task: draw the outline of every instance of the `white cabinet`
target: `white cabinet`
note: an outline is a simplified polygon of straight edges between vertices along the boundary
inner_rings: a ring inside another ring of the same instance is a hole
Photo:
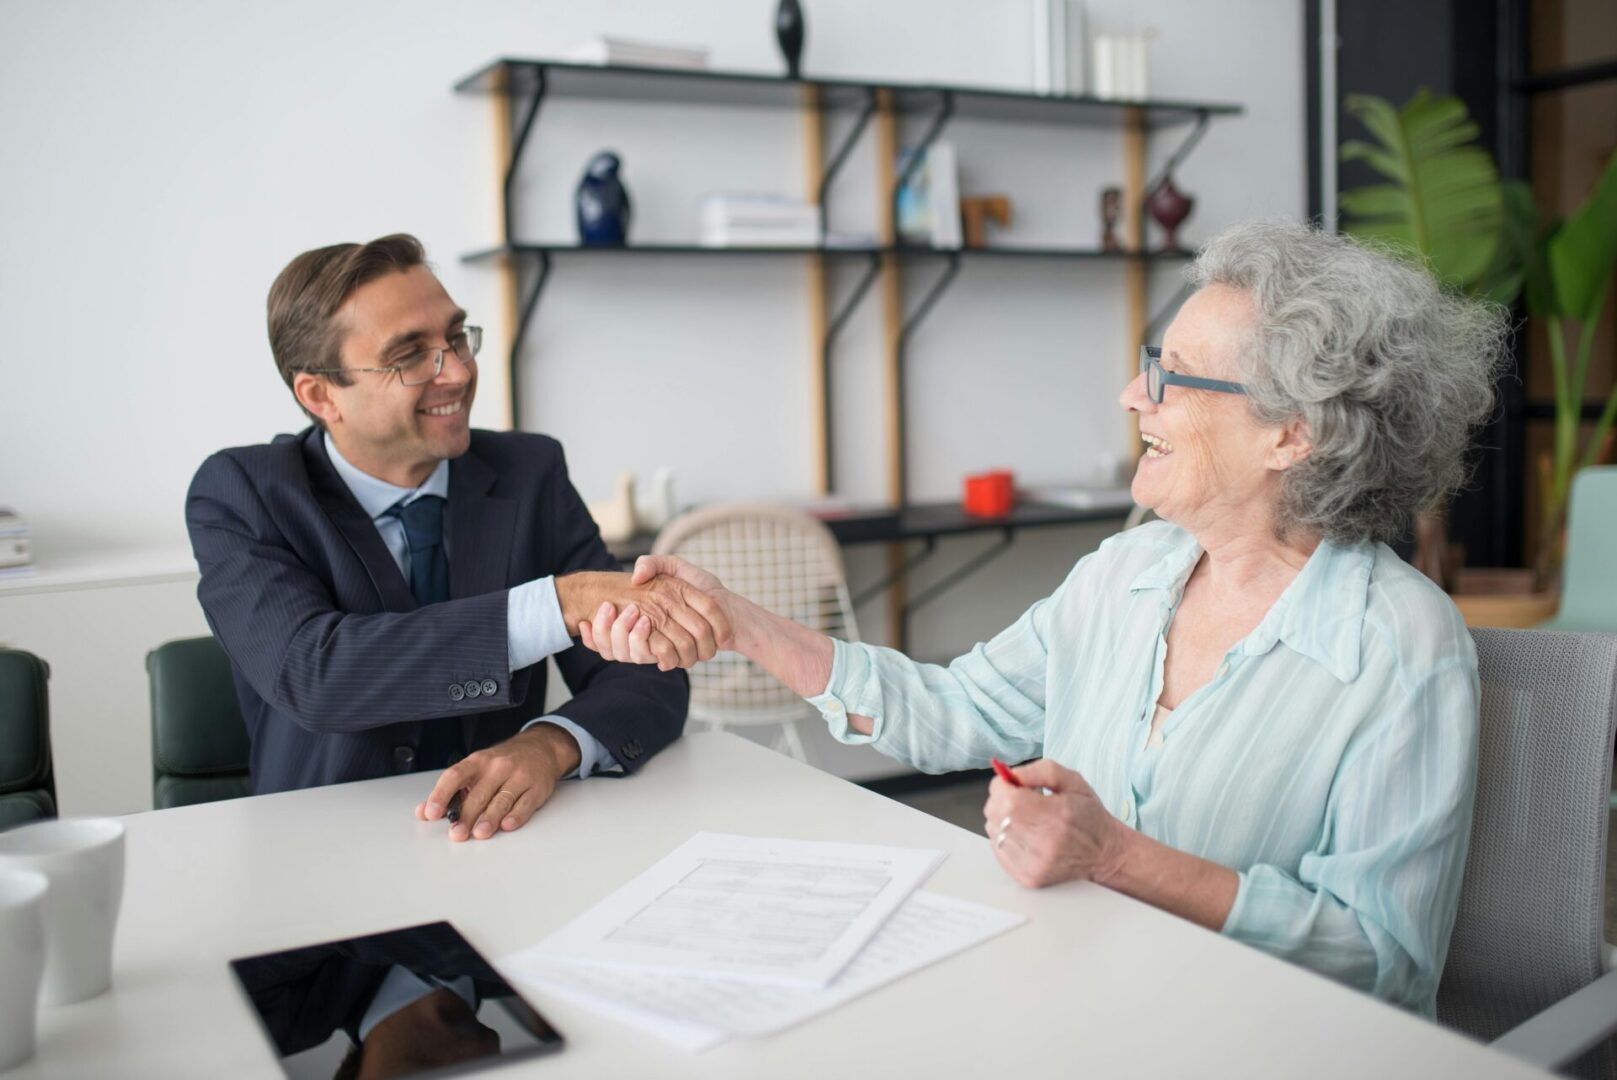
[[[51,670],[49,690],[55,778],[61,813],[71,815],[128,813],[152,808],[149,695],[144,656],[163,641],[209,633],[196,596],[197,571],[188,551],[182,549],[97,555],[42,563],[36,576],[0,579],[0,646],[27,650],[46,660]]]

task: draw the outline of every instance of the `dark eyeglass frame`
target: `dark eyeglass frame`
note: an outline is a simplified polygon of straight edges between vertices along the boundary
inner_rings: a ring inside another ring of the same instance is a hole
[[[1160,363],[1161,347],[1142,346],[1140,356],[1140,371],[1146,375],[1146,387],[1148,395],[1153,402],[1159,404],[1163,403],[1166,386],[1175,385],[1189,388],[1244,395],[1248,393],[1246,386],[1242,383],[1186,375],[1165,370]]]
[[[310,374],[327,374],[365,372],[399,375],[401,385],[410,386],[424,385],[434,380],[441,374],[447,353],[453,351],[463,364],[470,365],[475,362],[481,346],[482,327],[467,325],[462,327],[458,333],[465,335],[465,351],[452,347],[439,348],[432,354],[430,364],[431,375],[425,378],[406,379],[405,371],[413,371],[418,374],[428,369],[428,355],[424,352],[412,359],[396,364],[381,367],[333,368],[303,368],[297,369]]]

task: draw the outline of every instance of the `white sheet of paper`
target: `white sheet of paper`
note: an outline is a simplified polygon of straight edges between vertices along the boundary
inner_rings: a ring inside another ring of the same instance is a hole
[[[731,979],[694,977],[649,971],[632,971],[555,958],[536,948],[509,958],[499,966],[509,978],[567,997],[589,1007],[648,1030],[692,1051],[703,1050],[727,1037],[750,1038],[774,1033],[830,1010],[876,988],[1014,928],[1026,921],[1022,915],[931,893],[917,891],[884,926],[829,988],[771,986]],[[721,1031],[719,1041],[679,1040],[669,1032]]]
[[[804,986],[826,986],[942,861],[940,850],[698,833],[662,860],[533,948],[548,957],[616,966]]]

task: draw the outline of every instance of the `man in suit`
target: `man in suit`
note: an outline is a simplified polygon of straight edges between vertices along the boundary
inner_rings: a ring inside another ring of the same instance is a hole
[[[276,367],[314,425],[298,435],[214,454],[199,469],[187,498],[187,523],[201,574],[199,597],[212,630],[230,658],[251,744],[251,779],[257,793],[429,770],[444,770],[416,816],[437,821],[458,791],[465,800],[450,839],[485,838],[520,827],[566,777],[632,771],[681,733],[689,695],[680,664],[711,656],[729,630],[717,605],[689,587],[637,587],[621,574],[569,479],[560,444],[539,434],[471,430],[480,334],[433,275],[415,238],[396,234],[365,244],[340,244],[303,253],[282,270],[268,294],[268,330]],[[607,662],[572,641],[572,630],[609,604],[634,606],[614,632],[659,650],[661,671]],[[553,656],[574,697],[555,714],[542,716],[547,656]]]

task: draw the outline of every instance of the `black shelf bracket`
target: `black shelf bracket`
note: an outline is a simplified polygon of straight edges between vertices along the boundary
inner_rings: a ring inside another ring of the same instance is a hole
[[[878,100],[876,92],[872,89],[867,89],[865,103],[849,131],[843,138],[825,168],[816,192],[816,201],[819,211],[822,240],[827,227],[827,205],[831,186],[875,112]]]
[[[503,179],[502,189],[503,199],[502,216],[504,231],[504,242],[508,247],[514,243],[515,231],[513,221],[513,186],[521,159],[546,92],[546,75],[543,65],[537,65],[533,68],[534,86],[521,119],[518,123],[509,161]]]
[[[922,549],[911,554],[903,565],[890,572],[855,595],[852,602],[855,609],[862,607],[906,578],[915,569],[934,555],[937,548],[936,536],[924,536]]]
[[[897,473],[900,485],[898,502],[902,505],[908,501],[907,411],[905,405],[907,398],[907,361],[909,344],[914,332],[929,313],[958,274],[963,259],[959,250],[940,252],[946,259],[945,267],[933,281],[910,314],[906,316],[897,337],[896,346],[897,377],[895,391],[897,399],[896,417],[898,430],[896,436],[898,459]]]
[[[519,262],[523,255],[531,255],[535,261],[535,269],[529,289],[521,301],[518,321],[512,340],[508,360],[508,372],[512,427],[521,431],[519,360],[522,347],[540,296],[550,275],[552,263],[549,251],[510,250],[506,257]],[[519,282],[521,278],[521,267],[517,264],[516,269]]]
[[[1160,169],[1144,187],[1144,196],[1148,199],[1167,178],[1183,161],[1201,140],[1210,124],[1212,114],[1204,109],[1197,109],[1196,114],[1196,122],[1192,129],[1169,156]]]
[[[929,586],[904,606],[903,613],[906,623],[910,616],[980,570],[1003,554],[1014,544],[1015,530],[1007,526],[996,542]]]
[[[834,412],[832,397],[832,360],[835,341],[881,271],[881,256],[877,253],[870,253],[864,271],[846,300],[842,303],[828,323],[823,343],[820,368],[821,390],[822,428],[825,433],[823,469],[827,490],[835,491]]]

